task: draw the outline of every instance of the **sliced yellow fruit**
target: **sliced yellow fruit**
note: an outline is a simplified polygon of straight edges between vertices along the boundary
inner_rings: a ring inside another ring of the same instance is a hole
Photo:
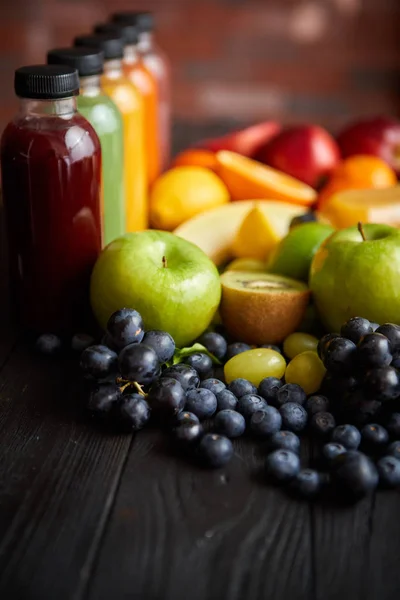
[[[379,223],[400,227],[400,185],[385,189],[355,189],[338,192],[331,197],[320,212],[319,215],[323,221],[328,222],[338,229],[345,228],[355,225],[359,222],[368,223]]]
[[[240,202],[234,202],[202,213],[184,223],[175,230],[175,234],[197,245],[218,265],[224,264],[233,257],[232,246],[243,221],[250,211],[256,206],[267,216],[274,230],[278,232],[280,239],[287,234],[292,219],[307,212],[306,208],[285,202],[277,201],[247,200]]]
[[[241,226],[233,242],[232,247],[233,255],[239,258],[252,258],[262,260],[266,260],[281,239],[281,237],[272,224],[268,216],[259,206],[255,206],[248,214],[243,221]]]

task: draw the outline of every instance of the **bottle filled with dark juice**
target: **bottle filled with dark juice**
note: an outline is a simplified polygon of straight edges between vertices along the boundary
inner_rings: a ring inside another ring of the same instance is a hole
[[[100,88],[100,78],[104,70],[103,64],[104,60],[102,52],[93,48],[70,48],[54,49],[48,52],[47,58],[49,64],[65,64],[77,69],[80,80],[80,94],[77,99],[77,106],[80,113],[91,123],[100,139],[102,152],[102,197],[103,219],[103,242],[105,246],[126,232],[125,213],[124,160],[123,122],[121,114],[114,102]]]
[[[2,136],[0,149],[3,199],[5,212],[13,306],[20,322],[31,331],[65,334],[78,331],[89,316],[89,281],[91,272],[102,245],[100,200],[101,188],[101,151],[99,139],[93,128],[83,116],[77,113],[76,96],[79,92],[79,80],[77,71],[69,66],[40,65],[20,68],[15,72],[15,92],[20,100],[19,112],[7,126]]]

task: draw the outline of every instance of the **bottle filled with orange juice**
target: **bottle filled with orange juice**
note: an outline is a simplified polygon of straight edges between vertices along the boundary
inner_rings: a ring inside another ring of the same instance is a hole
[[[101,34],[116,34],[121,36],[124,42],[123,71],[140,93],[144,103],[146,160],[149,188],[160,175],[161,168],[160,157],[160,146],[158,120],[158,99],[157,82],[144,63],[138,50],[139,36],[139,32],[137,26],[121,23],[106,23],[95,26],[95,32]]]
[[[126,207],[126,225],[127,231],[138,231],[148,228],[148,204],[146,162],[145,157],[144,104],[140,94],[129,80],[123,73],[122,63],[124,44],[122,38],[113,34],[105,35],[81,36],[74,39],[75,46],[97,47],[104,52],[104,72],[101,78],[101,86],[103,90],[114,102],[122,114],[124,133],[124,172]]]
[[[161,164],[163,169],[167,168],[170,161],[171,145],[171,96],[170,67],[168,59],[165,54],[156,43],[153,35],[154,25],[154,19],[152,13],[148,12],[122,12],[114,14],[112,18],[113,22],[131,24],[137,26],[139,33],[139,40],[138,49],[145,65],[153,76],[157,83],[158,95],[158,115],[159,131],[161,147]]]

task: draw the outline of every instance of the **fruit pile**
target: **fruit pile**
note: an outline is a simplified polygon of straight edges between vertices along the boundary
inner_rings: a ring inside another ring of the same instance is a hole
[[[178,228],[178,234],[190,240],[196,225],[183,226],[195,217],[218,207],[227,220],[231,212],[229,208],[230,201],[259,201],[281,203],[283,211],[289,207],[304,211],[313,210],[320,221],[339,228],[356,225],[358,221],[397,224],[400,204],[400,187],[396,185],[400,166],[398,155],[400,143],[400,122],[389,118],[367,118],[344,128],[335,139],[327,130],[315,125],[303,125],[284,128],[276,121],[267,121],[239,131],[235,131],[220,138],[200,141],[196,146],[183,151],[174,160],[169,170],[160,177],[153,187],[150,200],[150,214],[152,226],[159,229],[173,230]],[[277,233],[267,216],[267,228],[272,229],[267,237],[270,245]],[[219,229],[210,214],[208,225]],[[243,251],[240,245],[234,244],[234,253]],[[263,219],[253,219],[258,225]],[[207,238],[207,232],[205,227],[202,234]]]
[[[389,324],[379,326],[363,318],[353,318],[343,325],[340,334],[327,334],[319,340],[310,335],[295,332],[286,338],[282,347],[267,345],[255,349],[243,342],[232,342],[222,333],[207,331],[191,348],[177,349],[170,334],[160,330],[145,331],[141,315],[134,309],[120,309],[111,316],[101,344],[94,346],[88,336],[74,336],[74,349],[85,347],[81,355],[80,368],[89,385],[87,408],[93,416],[111,423],[122,431],[136,432],[151,422],[167,430],[177,448],[190,460],[200,462],[204,467],[217,468],[226,465],[234,455],[233,439],[245,435],[264,443],[266,457],[265,470],[267,479],[286,486],[288,490],[308,499],[331,487],[347,497],[358,498],[378,487],[394,487],[400,485],[400,373],[400,326]],[[317,455],[310,466],[302,468],[300,457],[301,440],[304,436],[314,441]],[[54,336],[42,336],[38,341],[38,348],[46,353],[59,348]]]

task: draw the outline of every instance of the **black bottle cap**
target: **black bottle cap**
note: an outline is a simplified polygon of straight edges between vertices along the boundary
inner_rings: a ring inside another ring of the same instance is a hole
[[[19,68],[15,71],[14,84],[15,93],[18,97],[36,99],[59,99],[73,96],[79,94],[79,78],[77,70],[69,66],[63,65],[34,65]]]
[[[126,23],[131,24],[137,26],[140,32],[151,32],[154,28],[154,18],[152,12],[141,12],[130,11],[126,12],[120,12],[112,14],[112,21],[119,23]]]
[[[95,26],[94,30],[96,34],[116,34],[122,38],[125,45],[136,45],[139,40],[139,31],[137,26],[125,23],[114,22],[112,23],[105,23],[99,24]]]
[[[104,53],[104,60],[121,59],[123,56],[124,44],[121,35],[111,34],[97,34],[93,35],[79,36],[74,39],[74,45],[78,47],[87,47],[99,49]]]
[[[47,57],[48,64],[59,65],[67,65],[76,69],[80,77],[98,75],[103,72],[104,55],[102,51],[95,48],[75,47],[68,48],[64,48],[54,49],[48,52]]]

